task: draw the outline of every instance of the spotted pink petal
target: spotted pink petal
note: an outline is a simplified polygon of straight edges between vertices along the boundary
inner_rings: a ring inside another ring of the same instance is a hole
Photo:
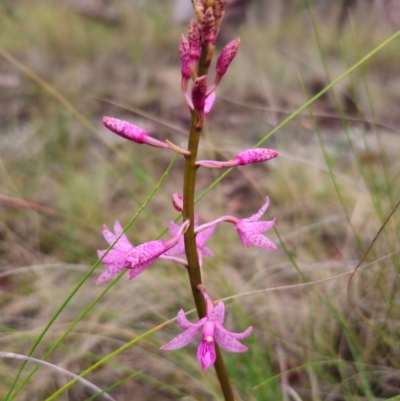
[[[215,307],[211,313],[210,316],[210,320],[211,320],[218,323],[222,325],[224,321],[225,307],[223,302],[219,302]]]
[[[207,319],[206,317],[205,317],[201,319],[196,323],[191,323],[191,322],[187,320],[186,316],[183,310],[182,309],[178,312],[177,321],[179,325],[179,326],[185,329],[187,329],[196,326],[196,327],[200,326],[204,326],[203,325]]]
[[[246,240],[247,243],[259,248],[268,249],[277,249],[276,245],[266,237],[262,235],[257,233],[258,234],[254,234],[247,237]]]
[[[257,213],[246,219],[241,220],[247,222],[247,221],[251,222],[258,221],[263,214],[264,214],[267,209],[269,205],[269,199],[270,198],[266,197],[266,201],[262,206]]]
[[[121,273],[124,269],[125,268],[123,262],[120,260],[116,260],[115,263],[110,264],[110,265],[106,270],[106,271],[101,274],[98,278],[96,282],[96,284],[100,284],[111,279]],[[99,257],[103,256],[99,252],[105,253],[105,251],[98,251]],[[104,264],[104,260],[103,258],[103,262]]]
[[[244,339],[248,337],[252,332],[253,329],[252,326],[248,327],[244,332],[240,333],[231,332],[225,329],[220,323],[216,323],[216,330],[218,330],[228,334],[232,337],[236,339]]]
[[[115,234],[109,230],[105,224],[102,229],[105,240],[111,245],[115,243],[112,249],[107,252],[107,250],[98,250],[97,253],[99,258],[103,258],[102,263],[108,267],[105,272],[100,275],[96,283],[99,284],[112,278],[119,274],[126,266],[126,258],[130,251],[134,250],[134,246],[130,243],[125,234],[121,235],[123,230],[119,222],[115,221],[114,228]]]
[[[196,241],[197,247],[203,249],[203,254],[204,252],[204,246],[207,241],[211,236],[214,232],[216,228],[216,225],[214,225],[210,227],[201,232],[196,235]]]
[[[215,339],[218,344],[224,349],[230,352],[245,352],[248,348],[235,339],[228,331],[223,331],[221,330],[217,327],[215,331]]]
[[[189,328],[180,334],[168,343],[161,347],[161,349],[166,350],[172,350],[181,348],[185,346],[191,342],[198,336],[202,329],[203,324],[195,324],[195,325]]]
[[[213,92],[208,96],[206,97],[204,109],[205,115],[208,115],[210,112],[215,101],[216,97],[215,92]]]

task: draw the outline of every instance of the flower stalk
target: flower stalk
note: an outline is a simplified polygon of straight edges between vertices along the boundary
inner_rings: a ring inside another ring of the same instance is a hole
[[[215,43],[224,14],[226,0],[192,0],[198,19],[190,23],[188,38],[181,36],[179,47],[181,62],[181,88],[183,97],[191,114],[187,151],[167,139],[163,142],[151,136],[143,129],[126,121],[110,117],[103,117],[103,124],[112,132],[132,142],[174,151],[185,158],[183,194],[173,194],[172,206],[183,215],[183,224],[180,226],[171,221],[168,226],[170,238],[166,240],[160,239],[146,242],[137,246],[131,244],[118,221],[114,225],[114,234],[104,225],[103,236],[113,249],[98,250],[98,255],[107,269],[98,278],[97,283],[101,283],[110,279],[125,270],[129,270],[128,279],[134,279],[158,259],[168,260],[186,267],[193,297],[200,320],[196,323],[192,323],[186,319],[182,308],[178,314],[178,325],[185,330],[161,348],[165,350],[174,350],[184,347],[202,333],[197,353],[197,358],[203,370],[215,367],[225,401],[234,401],[233,391],[218,344],[227,352],[243,352],[247,350],[247,346],[238,341],[247,338],[252,332],[251,326],[242,332],[232,332],[223,327],[225,307],[221,301],[215,306],[204,287],[201,268],[204,256],[213,256],[212,250],[205,245],[219,223],[230,223],[237,232],[242,243],[246,247],[253,246],[266,249],[276,249],[275,244],[262,234],[273,227],[275,220],[260,220],[268,207],[269,202],[268,197],[258,212],[247,218],[239,218],[227,215],[201,225],[194,209],[197,172],[199,167],[212,168],[229,168],[268,161],[278,156],[278,152],[272,149],[247,149],[237,154],[233,159],[225,161],[209,160],[196,160],[200,139],[206,116],[209,114],[215,100],[215,90],[228,69],[238,50],[240,39],[235,39],[226,45],[220,54],[216,63],[216,79],[210,87],[207,82],[208,69],[215,50]],[[185,254],[187,259],[179,257]]]
[[[191,153],[186,159],[184,173],[183,196],[184,200],[183,207],[183,221],[189,220],[190,224],[184,235],[185,247],[187,262],[187,268],[193,297],[199,317],[202,318],[206,316],[206,307],[204,298],[198,286],[203,284],[198,255],[195,234],[194,213],[196,179],[198,167],[196,165],[196,161],[201,131],[198,127],[198,121],[200,117],[198,112],[195,108],[191,113],[191,118],[188,145],[187,151]],[[234,401],[234,397],[228,374],[219,347],[215,343],[216,360],[214,365],[223,394],[226,401]],[[208,68],[205,64],[208,51],[206,42],[202,48],[202,53],[199,62],[197,76],[207,75]]]

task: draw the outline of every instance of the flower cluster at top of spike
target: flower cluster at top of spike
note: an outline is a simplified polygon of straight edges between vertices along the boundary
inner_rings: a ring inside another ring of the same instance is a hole
[[[215,44],[224,14],[227,0],[192,0],[197,19],[191,21],[187,37],[181,36],[179,47],[181,63],[181,87],[183,98],[193,116],[197,117],[196,129],[200,131],[203,126],[205,117],[210,113],[216,98],[215,91],[236,55],[240,44],[240,39],[236,38],[223,48],[216,62],[216,70],[214,82],[208,87],[207,75],[198,75],[198,71],[206,71],[210,64],[215,51]],[[98,251],[98,256],[107,268],[97,279],[98,284],[109,280],[127,270],[129,279],[135,278],[158,259],[168,260],[186,266],[184,235],[190,224],[188,219],[181,226],[171,221],[168,226],[170,238],[166,240],[153,240],[136,246],[132,245],[118,221],[114,223],[114,233],[103,225],[103,235],[109,245],[108,249]],[[242,352],[248,349],[237,340],[247,338],[253,329],[250,327],[242,333],[233,333],[226,330],[223,326],[225,307],[221,301],[215,307],[202,284],[197,289],[202,292],[207,307],[205,316],[196,323],[189,323],[182,309],[178,314],[178,324],[185,330],[161,349],[171,350],[183,347],[192,341],[202,331],[202,338],[198,348],[197,357],[204,371],[213,365],[216,359],[215,343],[219,344],[223,349],[233,352]],[[200,224],[198,215],[194,215],[193,228],[200,268],[203,263],[203,257],[210,257],[214,254],[206,244],[214,232],[219,223],[230,223],[237,233],[242,244],[246,247],[252,246],[264,249],[276,249],[276,245],[263,234],[274,226],[275,220],[260,220],[270,204],[267,197],[258,212],[247,218],[239,218],[228,215],[220,217],[208,223]],[[144,130],[129,122],[111,117],[103,117],[103,125],[114,133],[132,142],[173,151],[187,158],[191,153],[167,140],[163,141],[152,137]],[[233,159],[225,161],[207,160],[197,160],[193,168],[230,168],[268,161],[278,156],[278,152],[272,149],[256,148],[242,151],[235,155]],[[182,195],[175,193],[172,199],[173,208],[182,213],[185,200]],[[204,61],[200,67],[200,60]],[[192,82],[190,90],[188,85]]]

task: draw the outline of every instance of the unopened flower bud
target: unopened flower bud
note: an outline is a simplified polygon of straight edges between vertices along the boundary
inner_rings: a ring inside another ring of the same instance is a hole
[[[172,202],[173,206],[178,212],[182,212],[183,210],[183,196],[182,194],[174,193],[172,198]]]
[[[201,55],[202,48],[201,39],[201,35],[199,26],[198,21],[197,21],[193,19],[190,23],[189,28],[188,34],[189,46],[189,50],[190,62],[193,63],[197,63]]]
[[[200,111],[204,111],[205,103],[206,99],[207,85],[207,77],[208,76],[204,75],[203,76],[196,78],[196,79],[193,84],[192,91],[192,100],[194,108]]]
[[[204,15],[204,20],[202,32],[203,34],[203,40],[208,43],[213,44],[215,43],[216,39],[216,29],[214,12],[212,8],[211,7],[206,10],[206,11]]]
[[[240,38],[236,38],[225,46],[221,52],[219,56],[217,61],[216,68],[217,75],[219,75],[222,79],[222,76],[226,73],[229,66],[236,55],[237,54],[240,43]]]
[[[204,7],[203,0],[192,0],[192,4],[197,17],[200,22],[203,22],[204,16]]]
[[[147,144],[151,146],[164,148],[168,148],[167,144],[149,136],[146,131],[126,121],[118,119],[111,117],[103,117],[103,123],[109,130],[122,137],[139,144]]]
[[[280,154],[276,151],[271,149],[259,148],[254,149],[249,149],[242,152],[236,155],[234,159],[226,161],[204,160],[197,161],[195,164],[197,166],[201,166],[209,168],[230,168],[238,166],[242,166],[253,163],[264,162],[276,157]]]
[[[190,66],[190,47],[188,39],[182,34],[180,39],[179,50],[181,61],[181,70],[182,78],[187,79],[187,80],[191,78],[189,66]]]
[[[235,158],[239,163],[239,165],[246,165],[248,164],[267,161],[278,156],[279,152],[271,149],[261,148],[256,148],[254,149],[248,149],[236,155]]]
[[[196,129],[200,130],[203,128],[205,116],[206,95],[207,91],[207,77],[208,76],[204,75],[195,79],[192,88],[192,102],[193,106],[198,112],[198,121],[196,125]]]
[[[216,20],[218,20],[222,17],[226,6],[227,0],[215,0],[214,3],[214,15]]]

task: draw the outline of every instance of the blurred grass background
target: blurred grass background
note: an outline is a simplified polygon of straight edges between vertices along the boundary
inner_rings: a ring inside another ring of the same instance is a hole
[[[394,213],[350,283],[350,275],[399,199],[400,54],[398,38],[315,102],[262,145],[280,150],[280,157],[264,165],[235,169],[198,203],[198,211],[204,223],[226,213],[246,217],[258,210],[267,194],[271,199],[268,216],[277,218],[276,231],[267,234],[280,247],[276,252],[242,248],[234,230],[221,226],[208,244],[216,256],[204,262],[204,281],[213,299],[247,293],[227,302],[226,328],[238,332],[253,324],[254,334],[245,341],[250,350],[243,354],[223,353],[239,400],[360,400],[395,399],[400,394],[399,353],[399,212]],[[134,145],[108,132],[100,125],[103,114],[132,121],[159,139],[185,144],[189,117],[180,93],[178,39],[187,26],[174,23],[171,17],[172,2],[159,0],[92,2],[89,8],[82,7],[83,2],[29,1],[3,1],[0,6],[0,255],[0,351],[26,355],[45,326],[96,260],[96,250],[106,246],[100,231],[103,222],[110,227],[117,218],[125,226],[143,203],[171,161],[170,153]],[[241,50],[221,85],[203,137],[200,158],[228,159],[244,148],[251,147],[301,105],[400,28],[395,1],[360,3],[342,18],[342,2],[314,1],[315,28],[306,1],[252,2],[243,24],[225,31],[226,41],[241,36]],[[123,277],[68,335],[47,360],[77,374],[135,337],[175,316],[179,308],[192,309],[186,274],[181,267],[160,260],[131,283]],[[135,372],[140,373],[109,392],[115,400],[220,400],[222,396],[213,370],[202,372],[195,357],[195,345],[170,353],[158,349],[180,331],[175,323],[141,341],[86,377],[103,389]],[[133,245],[156,238],[176,214],[171,205],[171,194],[181,191],[183,161],[178,160],[152,199],[127,233]],[[105,267],[99,266],[61,313],[32,356],[40,359],[85,308],[105,290],[94,282]],[[66,377],[43,366],[14,398],[20,400],[44,400],[68,381]],[[21,361],[0,358],[0,398],[4,398],[18,372]],[[78,383],[56,399],[84,400],[94,394]],[[198,195],[216,179],[221,172],[199,170]],[[21,376],[25,378],[34,365],[30,363]]]

